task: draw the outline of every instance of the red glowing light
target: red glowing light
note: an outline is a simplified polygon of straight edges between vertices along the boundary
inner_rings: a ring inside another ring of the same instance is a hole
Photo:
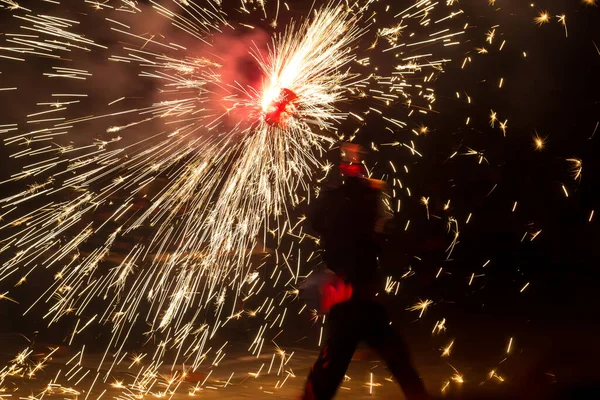
[[[366,174],[366,168],[361,164],[342,163],[340,166],[340,171],[342,176],[354,177],[367,175]]]
[[[264,117],[266,122],[270,125],[285,128],[287,125],[287,120],[296,113],[297,108],[296,108],[298,96],[292,91],[286,88],[282,88],[279,92],[278,96],[270,102],[265,111]]]
[[[348,301],[352,296],[353,288],[350,284],[346,283],[341,279],[336,276],[330,279],[322,288],[321,311],[324,314],[328,313],[334,305]]]

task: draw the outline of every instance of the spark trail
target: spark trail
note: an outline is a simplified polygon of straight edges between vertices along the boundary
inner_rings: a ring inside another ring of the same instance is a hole
[[[310,198],[315,174],[327,169],[320,154],[345,135],[337,131],[340,123],[350,117],[362,123],[359,110],[348,111],[346,105],[356,99],[370,98],[373,112],[380,113],[394,127],[406,128],[407,122],[386,115],[386,107],[402,101],[413,112],[426,113],[434,109],[435,93],[431,86],[444,64],[452,60],[434,55],[431,46],[452,46],[464,30],[449,20],[463,14],[451,1],[444,6],[421,0],[397,14],[398,24],[390,28],[375,26],[370,1],[352,4],[333,2],[316,9],[300,21],[291,21],[264,47],[254,44],[244,53],[257,64],[261,79],[253,82],[230,76],[228,58],[206,50],[234,28],[217,2],[152,2],[150,9],[129,1],[81,4],[103,28],[110,38],[94,40],[84,23],[59,13],[31,10],[11,1],[1,3],[20,24],[16,32],[6,33],[0,55],[4,61],[17,64],[38,58],[45,61],[43,78],[52,81],[48,93],[36,94],[37,110],[1,125],[5,145],[18,149],[9,156],[24,166],[1,183],[20,189],[0,200],[3,237],[0,251],[10,256],[0,267],[0,280],[24,284],[42,269],[53,271],[54,280],[30,307],[47,307],[45,318],[50,325],[71,314],[77,319],[69,341],[96,323],[109,324],[112,335],[100,364],[112,363],[102,380],[127,356],[124,347],[136,325],[147,324],[147,336],[159,338],[151,364],[143,367],[129,389],[143,391],[157,384],[158,371],[168,352],[175,352],[173,365],[183,361],[194,370],[214,351],[214,366],[226,355],[221,349],[215,352],[209,342],[225,324],[246,314],[265,318],[249,351],[261,353],[267,330],[284,323],[288,303],[302,272],[300,252],[294,269],[290,264],[292,250],[275,252],[277,266],[268,279],[259,278],[251,257],[269,240],[279,245],[286,236],[306,237],[293,221],[290,210]],[[119,81],[95,72],[87,58],[100,54],[106,62],[136,71],[135,79],[153,81],[154,93],[130,109],[131,96],[124,92],[99,107],[94,85],[117,86]],[[175,29],[186,45],[178,44],[169,36],[147,31],[136,21],[149,15],[167,21],[169,30]],[[382,74],[367,55],[376,48],[393,58],[393,71]],[[277,299],[259,294],[267,280],[283,294]],[[258,306],[250,311],[239,307],[251,297]],[[411,29],[421,33],[415,37],[405,42],[402,33]],[[130,237],[136,241],[123,252],[118,246]],[[360,47],[366,36],[374,38],[369,49]],[[190,40],[202,44],[198,52],[189,47]],[[92,130],[96,138],[88,141],[82,133]],[[88,316],[101,303],[103,312]],[[402,144],[418,155],[413,143]]]

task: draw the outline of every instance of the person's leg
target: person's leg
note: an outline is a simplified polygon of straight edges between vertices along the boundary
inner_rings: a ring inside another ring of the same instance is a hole
[[[311,370],[306,383],[303,400],[328,400],[333,398],[338,388],[344,377],[357,345],[356,327],[352,326],[353,313],[349,304],[338,304],[332,310],[329,320],[330,334],[316,361]]]
[[[401,387],[407,400],[420,400],[429,398],[424,385],[419,375],[414,367],[406,344],[400,334],[393,328],[389,324],[389,320],[382,306],[374,303],[371,312],[373,319],[372,325],[366,337],[367,344],[376,350],[379,355],[386,363],[391,372]]]

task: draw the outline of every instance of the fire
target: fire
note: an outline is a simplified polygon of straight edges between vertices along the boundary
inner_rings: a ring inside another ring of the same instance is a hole
[[[287,126],[287,120],[296,114],[298,102],[298,96],[292,91],[286,88],[282,88],[277,91],[277,89],[272,89],[265,94],[263,101],[263,109],[265,122],[272,126],[276,126],[284,128]]]

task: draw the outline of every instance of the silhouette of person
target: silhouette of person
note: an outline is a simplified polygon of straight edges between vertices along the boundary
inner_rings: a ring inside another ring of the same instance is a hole
[[[340,167],[344,182],[337,188],[321,192],[309,215],[309,222],[319,235],[325,263],[349,289],[341,290],[323,290],[325,296],[338,294],[338,298],[321,300],[324,304],[333,305],[328,315],[329,334],[317,360],[310,371],[302,399],[307,400],[325,400],[333,398],[343,378],[359,342],[364,341],[380,355],[399,384],[408,400],[429,399],[422,381],[413,366],[407,347],[402,338],[389,324],[389,319],[382,305],[376,301],[377,281],[377,259],[383,234],[383,226],[387,217],[383,212],[383,187],[382,182],[364,178],[364,166],[360,163],[361,151],[360,146],[346,143],[342,147],[343,160]]]

